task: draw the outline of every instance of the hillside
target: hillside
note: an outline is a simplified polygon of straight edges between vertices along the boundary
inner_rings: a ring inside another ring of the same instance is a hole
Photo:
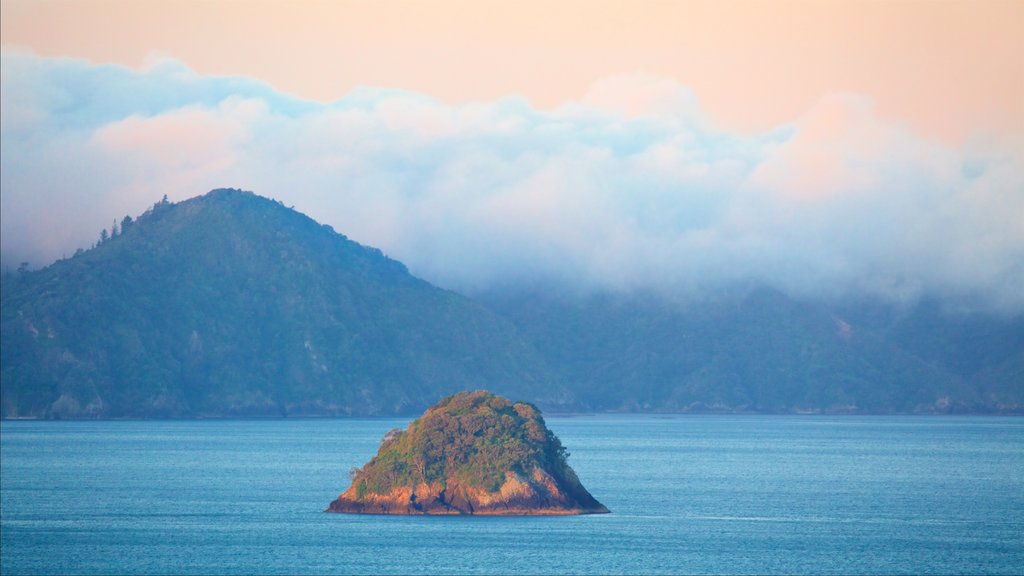
[[[399,514],[557,515],[609,512],[582,485],[566,461],[568,454],[557,437],[548,429],[538,410],[529,403],[513,402],[485,391],[458,393],[439,402],[410,424],[405,431],[393,430],[385,437],[377,454],[363,468],[352,471],[352,485],[329,505],[328,512]]]
[[[179,203],[160,202],[135,220],[125,219],[117,235],[41,270],[5,275],[0,288],[0,414],[4,417],[78,418],[367,415],[416,414],[447,393],[484,387],[556,410],[886,413],[1024,413],[1024,317],[959,311],[930,300],[903,308],[869,300],[826,303],[796,299],[766,288],[735,289],[699,299],[671,301],[662,294],[563,293],[553,289],[512,286],[471,300],[413,277],[402,265],[277,202],[238,190],[219,190]]]
[[[367,415],[418,412],[441,396],[485,383],[497,391],[556,406],[568,400],[566,391],[551,383],[544,362],[508,322],[466,298],[435,287],[410,275],[404,266],[276,202],[247,192],[223,189],[179,203],[160,202],[100,245],[42,269],[5,278],[2,287],[2,413],[4,417],[150,417]]]
[[[551,290],[496,292],[478,297],[498,313],[510,319],[544,356],[556,379],[576,391],[582,409],[641,411],[715,411],[867,413],[1024,413],[1024,317],[948,310],[929,300],[905,309],[873,301],[827,303],[796,300],[776,291],[762,288],[721,293],[698,301],[671,302],[658,295],[622,294],[563,295]]]

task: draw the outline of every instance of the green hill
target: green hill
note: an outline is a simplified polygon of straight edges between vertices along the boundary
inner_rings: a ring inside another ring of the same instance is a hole
[[[570,396],[548,379],[545,363],[508,322],[468,299],[415,278],[400,264],[277,202],[244,191],[222,189],[179,203],[161,202],[100,245],[38,271],[6,277],[2,286],[2,410],[4,417],[141,417],[359,415],[406,413],[421,410],[443,395],[484,384],[498,391],[558,406]]]
[[[410,424],[405,431],[389,431],[376,455],[363,468],[352,471],[352,485],[329,506],[329,512],[411,514],[482,514],[499,515],[600,513],[609,512],[582,485],[566,461],[568,454],[557,437],[549,430],[536,407],[527,403],[513,402],[485,391],[459,393],[444,399]]]
[[[1024,413],[1024,317],[957,311],[929,299],[907,308],[866,300],[829,303],[795,299],[768,288],[737,289],[686,302],[651,294],[570,294],[518,286],[478,297],[481,304],[411,276],[404,266],[275,201],[237,190],[217,190],[180,203],[160,202],[96,246],[40,270],[4,275],[0,291],[0,413],[4,417],[76,418],[415,414],[447,394],[484,387],[556,410],[916,413],[978,412]]]
[[[868,413],[1024,413],[1024,317],[948,310],[929,300],[905,309],[870,301],[827,303],[795,300],[776,291],[764,288],[720,294],[697,301],[671,302],[659,295],[621,294],[561,295],[551,290],[494,292],[479,299],[513,322],[544,356],[556,379],[575,391],[582,409],[642,411],[724,411]]]

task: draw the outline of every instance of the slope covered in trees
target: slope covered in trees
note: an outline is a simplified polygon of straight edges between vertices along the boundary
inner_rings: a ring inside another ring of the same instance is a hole
[[[496,390],[557,405],[567,400],[566,392],[547,380],[545,363],[508,322],[474,302],[411,276],[403,265],[267,198],[236,190],[219,190],[176,204],[163,201],[94,248],[40,270],[4,279],[2,290],[2,412],[5,417],[165,417],[255,415],[367,415],[419,411],[443,395],[485,383]]]
[[[363,468],[352,471],[352,485],[329,506],[330,512],[413,514],[571,514],[608,512],[582,485],[567,461],[568,454],[557,437],[548,429],[537,408],[529,403],[510,401],[483,390],[456,394],[440,401],[411,423],[406,430],[393,430],[385,437],[377,454]]]
[[[551,290],[494,292],[479,299],[512,321],[545,358],[556,379],[574,390],[583,410],[811,412],[856,413],[1024,413],[1024,317],[949,310],[929,300],[904,309],[875,301],[815,302],[795,300],[776,291],[762,288],[710,295],[701,300],[671,302],[658,295],[620,294],[561,295]]]
[[[486,387],[556,410],[823,412],[887,413],[1024,412],[1024,317],[952,311],[930,300],[902,308],[865,300],[827,303],[797,300],[770,289],[735,290],[688,301],[671,301],[660,294],[564,294],[555,290],[518,287],[477,297],[481,304],[413,277],[404,266],[274,201],[238,190],[218,190],[180,203],[159,202],[139,218],[117,221],[97,246],[39,270],[6,275],[0,286],[0,410],[2,417],[159,417],[413,414],[453,391]]]

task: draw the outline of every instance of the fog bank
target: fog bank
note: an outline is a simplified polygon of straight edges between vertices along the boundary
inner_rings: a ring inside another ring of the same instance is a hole
[[[218,187],[239,187],[280,200],[364,244],[375,245],[433,283],[467,292],[530,282],[553,282],[582,289],[651,289],[677,295],[697,294],[741,283],[767,284],[796,296],[838,296],[864,293],[907,302],[924,295],[967,300],[994,310],[1024,312],[1024,140],[993,142],[980,137],[958,149],[927,140],[876,114],[869,99],[853,94],[829,94],[792,121],[764,134],[740,135],[715,129],[686,88],[669,79],[638,76],[605,78],[585,95],[552,111],[540,111],[517,97],[453,107],[416,93],[362,88],[329,105],[298,100],[251,79],[199,76],[174,60],[158,61],[143,71],[4,51],[2,63],[2,143],[0,213],[3,266],[13,268],[26,259],[36,268],[91,244],[115,218],[139,214],[164,195],[178,201]]]

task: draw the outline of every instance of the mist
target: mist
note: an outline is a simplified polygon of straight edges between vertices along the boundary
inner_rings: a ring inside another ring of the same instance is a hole
[[[4,268],[43,266],[91,245],[115,219],[138,214],[165,195],[174,202],[220,187],[243,188],[284,202],[362,243],[378,247],[434,284],[472,294],[502,286],[544,283],[580,290],[651,290],[677,296],[695,296],[741,284],[767,285],[799,297],[841,297],[861,293],[903,303],[925,296],[968,301],[991,310],[1019,313],[1024,309],[1024,141],[990,141],[981,136],[957,146],[931,141],[876,113],[869,98],[849,93],[827,94],[796,119],[762,134],[735,134],[716,128],[687,88],[671,80],[639,75],[605,78],[578,100],[544,111],[517,97],[453,106],[414,92],[361,88],[330,104],[303,101],[247,78],[200,76],[174,60],[159,60],[140,70],[5,51],[2,56],[0,240]]]

